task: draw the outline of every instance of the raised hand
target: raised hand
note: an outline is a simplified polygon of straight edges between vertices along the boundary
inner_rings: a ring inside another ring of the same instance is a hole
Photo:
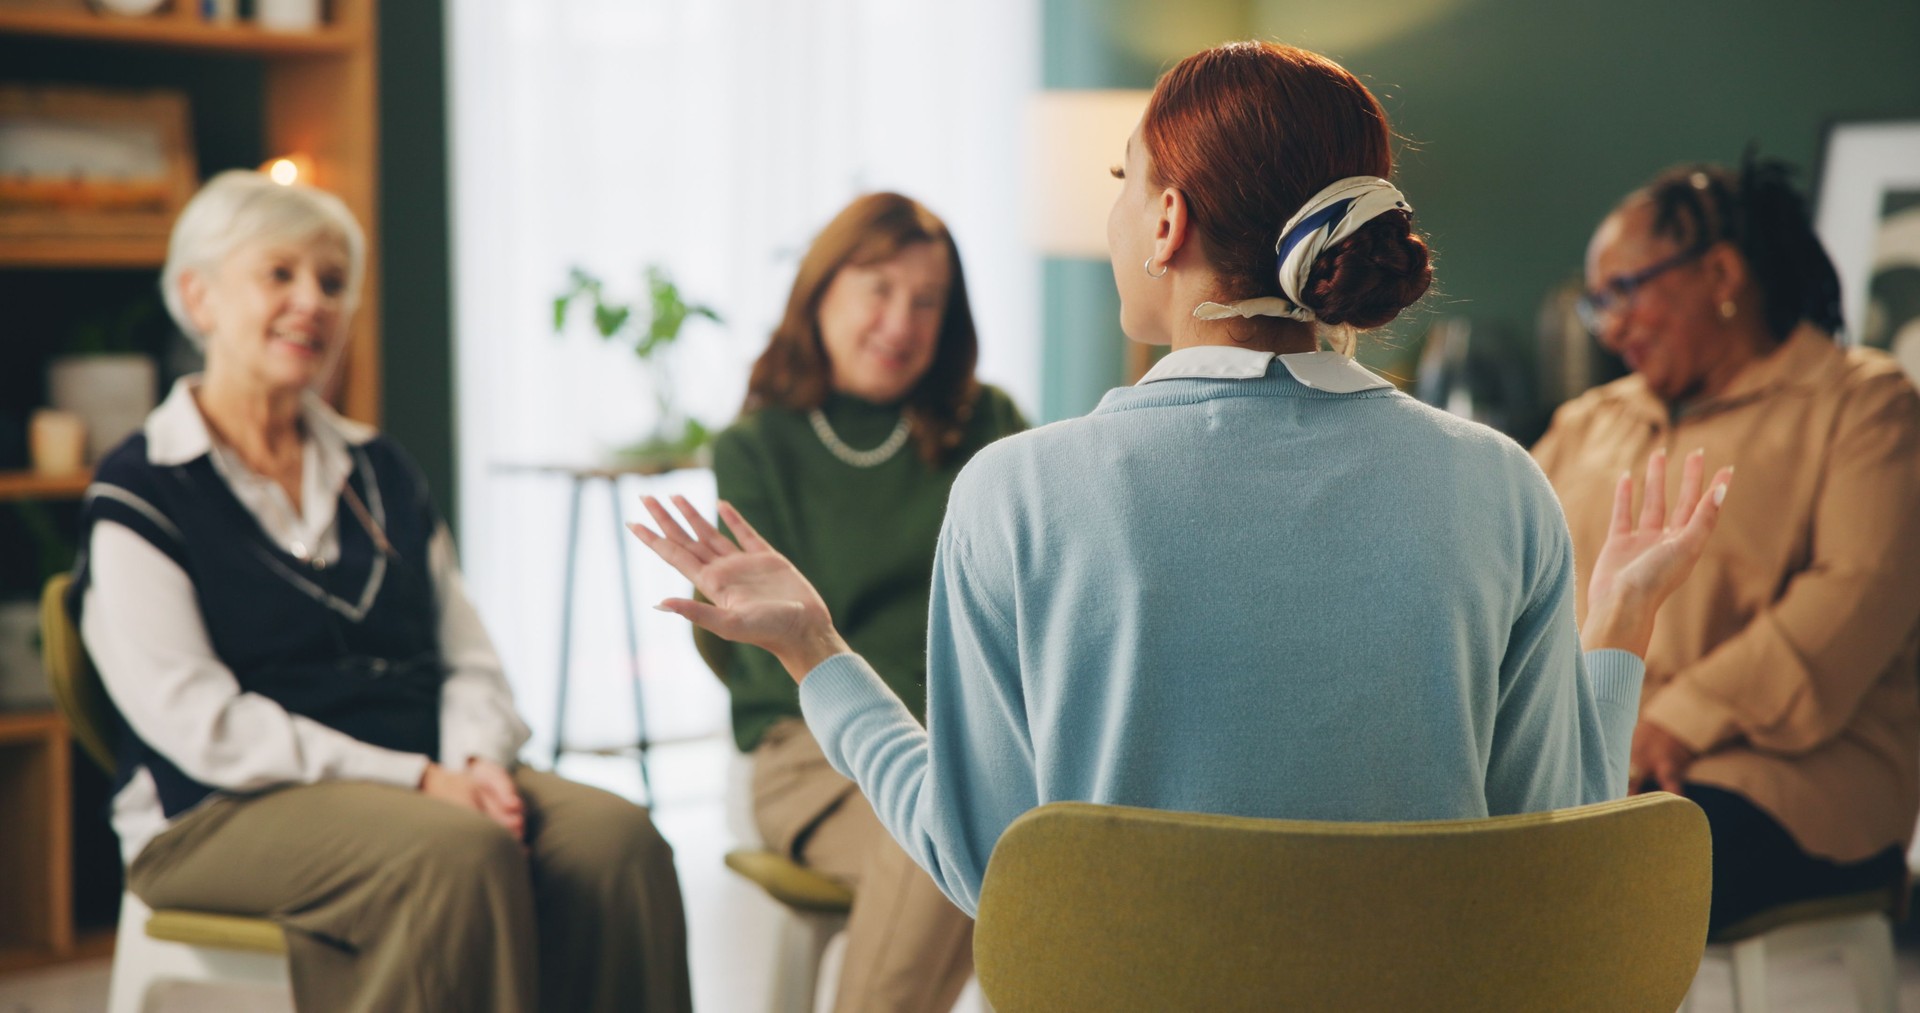
[[[848,650],[819,594],[793,564],[768,544],[728,502],[719,502],[719,517],[737,537],[737,542],[718,531],[682,496],[672,498],[686,524],[685,528],[657,498],[649,496],[642,501],[660,529],[658,533],[637,522],[628,527],[646,546],[691,581],[708,602],[679,598],[665,599],[657,608],[680,615],[725,639],[761,647],[774,655],[797,682],[826,658]]]
[[[1721,505],[1733,475],[1733,467],[1722,468],[1703,493],[1704,453],[1696,450],[1684,462],[1679,496],[1669,511],[1666,490],[1667,457],[1664,450],[1654,450],[1647,462],[1644,496],[1637,523],[1633,512],[1634,485],[1630,474],[1623,474],[1617,486],[1608,537],[1595,561],[1589,585],[1587,619],[1582,631],[1583,646],[1589,650],[1614,646],[1644,657],[1658,607],[1689,577],[1717,523]]]

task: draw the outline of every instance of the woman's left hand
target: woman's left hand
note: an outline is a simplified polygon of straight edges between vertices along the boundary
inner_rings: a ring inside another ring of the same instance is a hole
[[[1667,456],[1663,449],[1649,455],[1641,512],[1637,524],[1633,517],[1633,484],[1630,474],[1623,474],[1617,485],[1608,537],[1594,563],[1589,588],[1587,616],[1581,631],[1583,649],[1620,648],[1644,658],[1658,607],[1687,579],[1702,553],[1713,530],[1734,469],[1722,467],[1703,494],[1704,454],[1697,450],[1684,460],[1679,496],[1669,512],[1666,488]]]
[[[476,757],[470,760],[466,773],[478,790],[478,797],[483,815],[504,827],[517,839],[525,839],[524,803],[510,773],[498,763]]]
[[[737,537],[737,542],[718,531],[682,496],[673,500],[693,533],[689,533],[656,498],[649,496],[642,501],[661,529],[658,534],[639,523],[628,526],[645,545],[690,580],[712,604],[688,599],[666,599],[657,608],[680,615],[725,639],[761,647],[774,655],[797,682],[821,662],[849,649],[833,625],[829,611],[815,589],[788,559],[772,548],[728,502],[719,502],[719,516]]]

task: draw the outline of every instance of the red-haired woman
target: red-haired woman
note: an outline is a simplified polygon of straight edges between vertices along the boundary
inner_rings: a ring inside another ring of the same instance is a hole
[[[801,261],[783,319],[752,372],[741,418],[713,444],[718,492],[813,583],[839,630],[886,674],[885,684],[918,716],[924,701],[928,600],[935,545],[950,488],[961,467],[984,445],[1026,427],[1007,395],[974,379],[977,341],[958,251],[944,223],[919,203],[898,194],[874,193],[855,199],[820,232]],[[754,815],[767,844],[856,889],[838,994],[839,1009],[922,1011],[949,1008],[971,972],[971,922],[887,834],[853,781],[832,769],[803,719],[795,684],[772,654],[701,635],[701,649],[730,688],[736,744],[752,756]]]
[[[1265,817],[1384,820],[1472,817],[1570,806],[1621,795],[1652,610],[1689,572],[1713,525],[1728,476],[1689,471],[1670,513],[1662,473],[1650,473],[1644,511],[1632,518],[1633,483],[1621,478],[1610,539],[1593,564],[1586,629],[1575,631],[1573,549],[1554,493],[1524,450],[1495,432],[1420,405],[1348,358],[1354,331],[1387,323],[1428,288],[1428,252],[1390,175],[1390,130],[1380,105],[1357,79],[1327,58],[1287,46],[1238,42],[1190,56],[1162,77],[1117,171],[1126,181],[1109,217],[1109,246],[1128,336],[1174,348],[1138,385],[1112,391],[1090,415],[1006,439],[979,453],[955,482],[936,560],[929,634],[926,730],[834,629],[827,608],[785,560],[723,506],[737,545],[681,504],[692,533],[652,503],[663,533],[637,532],[712,600],[664,604],[720,635],[765,646],[801,684],[802,711],[832,764],[856,778],[885,825],[963,908],[972,909],[993,844],[1013,818],[1043,802],[1072,800]]]

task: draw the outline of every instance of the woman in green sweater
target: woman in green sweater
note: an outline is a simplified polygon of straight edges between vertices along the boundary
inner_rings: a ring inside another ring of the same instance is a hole
[[[895,193],[860,196],[822,229],[801,262],[784,316],[752,372],[741,418],[714,440],[717,492],[818,587],[840,631],[924,721],[927,618],[934,551],[952,481],[978,449],[1027,425],[1007,395],[974,379],[977,341],[959,256],[944,222],[916,202]],[[949,1008],[971,972],[971,922],[885,832],[854,783],[831,769],[802,720],[796,684],[771,654],[695,631],[703,654],[730,688],[736,744],[752,757],[754,816],[767,845],[855,889],[837,1005],[838,1010],[936,1010]]]

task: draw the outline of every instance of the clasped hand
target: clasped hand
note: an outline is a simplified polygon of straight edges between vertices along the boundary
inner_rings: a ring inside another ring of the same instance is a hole
[[[428,763],[418,789],[425,795],[475,811],[503,827],[517,839],[525,839],[524,803],[510,773],[499,763],[474,757],[465,771],[452,770],[435,763]]]

